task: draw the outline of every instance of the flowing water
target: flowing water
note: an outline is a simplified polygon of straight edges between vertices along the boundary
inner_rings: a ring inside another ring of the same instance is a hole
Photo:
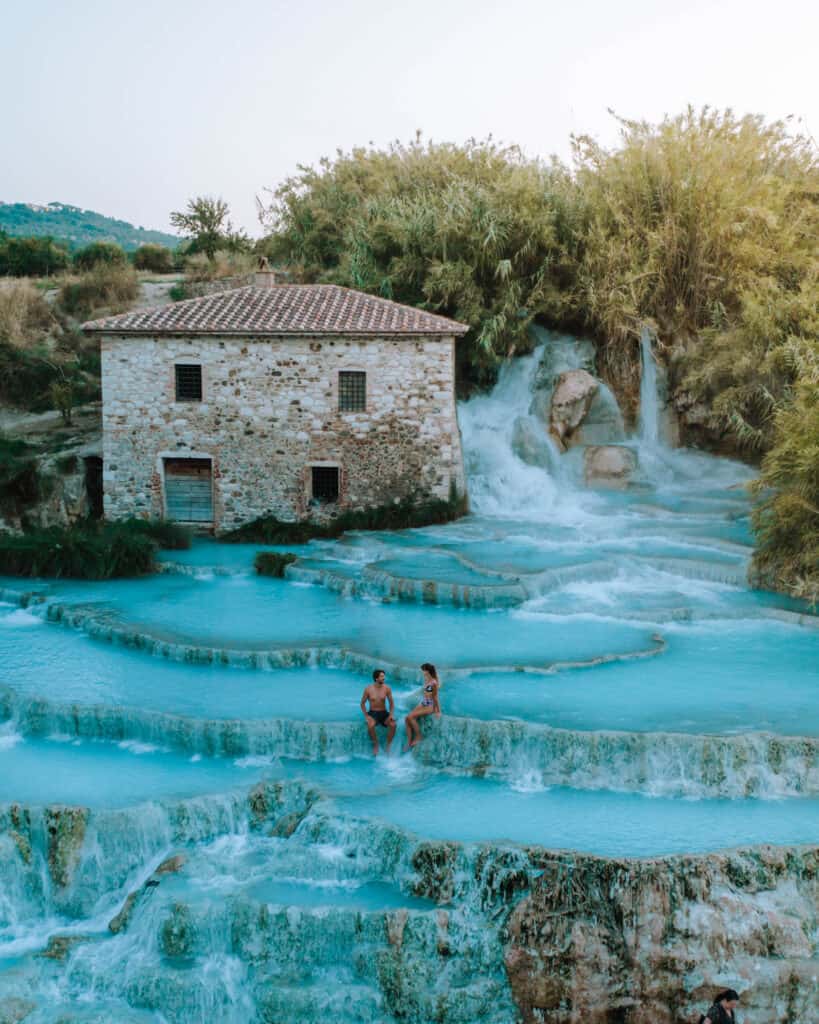
[[[794,601],[748,589],[750,470],[738,463],[663,445],[656,365],[645,333],[639,427],[629,440],[612,395],[603,388],[581,445],[559,455],[542,418],[557,374],[593,361],[590,344],[542,333],[535,353],[506,366],[494,390],[459,407],[472,514],[454,524],[404,532],[360,534],[290,548],[300,557],[282,582],[254,576],[257,547],[196,540],[189,552],[164,552],[162,575],[107,583],[0,580],[0,1015],[25,1007],[25,1021],[372,1021],[510,1022],[516,1018],[503,967],[498,915],[537,874],[523,844],[623,858],[705,851],[741,844],[816,842],[819,817],[819,634],[814,617]],[[442,668],[442,711],[415,752],[372,758],[357,702],[375,666],[386,669],[401,717],[418,700],[418,664],[429,659]],[[582,486],[583,443],[628,445],[639,459],[634,479],[625,490],[599,491]],[[512,896],[492,887],[512,863],[517,873]],[[442,867],[455,848],[459,859],[450,877]]]

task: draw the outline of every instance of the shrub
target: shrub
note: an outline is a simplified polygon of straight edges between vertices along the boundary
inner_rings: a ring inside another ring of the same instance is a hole
[[[240,276],[251,273],[256,267],[256,258],[250,253],[234,251],[219,250],[214,253],[213,258],[208,258],[203,252],[196,252],[186,257],[185,264],[185,272],[187,280],[191,282],[208,282],[229,277]]]
[[[191,543],[191,534],[187,528],[173,521],[167,520],[147,520],[134,519],[126,521],[130,530],[143,533],[153,539],[159,548],[163,549],[180,550],[189,548]]]
[[[0,399],[3,403],[37,412],[51,408],[50,385],[59,375],[54,364],[27,351],[0,341]]]
[[[315,538],[337,538],[347,531],[358,530],[391,530],[413,528],[450,522],[466,514],[467,504],[465,498],[446,501],[439,499],[431,499],[419,504],[406,500],[400,503],[376,507],[371,509],[345,511],[327,523],[317,523],[306,520],[294,522],[284,522],[271,515],[266,515],[225,534],[220,538],[225,541],[276,544],[303,543]]]
[[[29,577],[66,577],[90,579],[105,579],[143,575],[155,569],[155,552],[160,545],[156,537],[167,537],[167,524],[155,524],[134,519],[113,523],[86,522],[67,528],[36,529],[21,535],[0,534],[0,573]]]
[[[0,438],[0,511],[17,516],[40,500],[47,493],[48,481],[39,472],[37,461],[25,441]]]
[[[68,282],[61,288],[58,299],[59,304],[64,311],[80,319],[88,318],[96,312],[105,310],[114,313],[123,311],[138,297],[139,285],[135,271],[127,264],[109,264],[101,263],[74,281]]]
[[[692,109],[656,125],[622,120],[620,145],[607,151],[588,138],[575,139],[576,181],[582,207],[578,301],[601,341],[604,358],[620,392],[636,393],[639,376],[639,337],[643,325],[654,329],[662,354],[671,355],[675,382],[713,411],[715,421],[737,444],[763,451],[770,445],[773,407],[794,381],[781,352],[791,337],[815,335],[815,311],[819,296],[815,244],[819,223],[819,165],[809,140],[791,135],[784,122],[765,123],[761,117]]]
[[[0,241],[0,275],[41,277],[52,275],[64,270],[69,266],[70,258],[66,249],[56,243],[49,237],[2,237]]]
[[[794,356],[805,364],[800,368],[800,380],[793,403],[782,407],[775,417],[773,446],[763,459],[761,475],[755,489],[760,501],[752,513],[758,544],[752,563],[757,582],[787,591],[816,605],[819,601],[819,354],[806,350]]]
[[[124,250],[117,244],[110,242],[93,242],[75,252],[73,259],[73,266],[82,271],[88,271],[101,264],[109,265],[126,264],[127,256]]]
[[[174,269],[174,255],[167,247],[157,244],[145,244],[134,251],[133,264],[137,270],[144,270],[156,273],[171,273]]]
[[[298,557],[292,553],[267,552],[258,552],[253,563],[258,574],[276,578],[283,578],[285,574],[285,570],[286,566],[296,561]]]
[[[56,323],[51,308],[41,293],[28,281],[0,282],[0,340],[16,345],[24,345],[49,331]]]

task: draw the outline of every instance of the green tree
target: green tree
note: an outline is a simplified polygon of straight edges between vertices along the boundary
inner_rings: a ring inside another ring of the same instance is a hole
[[[49,237],[22,237],[2,236],[0,240],[0,275],[19,276],[46,276],[60,272],[68,267],[70,258],[66,249],[58,245]]]
[[[187,251],[191,253],[204,252],[211,261],[218,250],[234,251],[249,248],[250,242],[245,234],[234,229],[229,217],[229,205],[222,199],[209,196],[198,196],[188,200],[186,211],[173,211],[170,215],[171,224],[191,241]]]
[[[90,270],[100,264],[108,265],[123,264],[127,262],[127,255],[120,246],[111,242],[93,242],[78,250],[73,257],[73,264],[77,269],[85,271]]]
[[[145,270],[157,273],[171,273],[174,268],[174,254],[165,246],[154,244],[146,244],[138,248],[134,254],[134,267],[138,270]]]

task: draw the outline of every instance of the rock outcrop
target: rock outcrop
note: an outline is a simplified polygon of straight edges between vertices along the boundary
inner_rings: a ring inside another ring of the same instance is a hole
[[[59,887],[67,887],[71,882],[75,868],[78,862],[86,831],[88,812],[87,808],[55,805],[45,809],[45,824],[48,838],[47,843],[49,872],[54,883]]]
[[[506,927],[505,969],[525,1024],[609,1024],[613,1021],[638,1024],[678,1024],[705,1010],[716,991],[729,985],[741,993],[743,1019],[755,1022],[799,1022],[819,1019],[819,848],[763,847],[698,856],[687,855],[649,860],[617,860],[530,850],[531,862],[543,872],[510,915]]]
[[[558,377],[551,399],[549,419],[550,433],[562,451],[570,447],[574,434],[587,416],[600,384],[590,373],[583,369],[566,371]]]
[[[587,485],[612,489],[625,488],[633,477],[638,465],[637,455],[633,449],[620,445],[596,445],[587,447],[584,452],[584,478]]]
[[[521,460],[529,465],[548,470],[553,468],[556,454],[545,434],[544,430],[538,426],[537,421],[533,416],[519,417],[515,420],[511,444],[514,452]]]

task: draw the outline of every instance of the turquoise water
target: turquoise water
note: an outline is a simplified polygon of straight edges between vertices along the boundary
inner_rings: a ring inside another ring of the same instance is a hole
[[[155,745],[129,740],[118,743],[82,740],[65,736],[42,740],[22,737],[12,732],[0,732],[0,804],[20,802],[36,805],[58,803],[104,808],[123,807],[146,801],[172,797],[188,797],[248,784],[253,781],[252,773],[235,761],[207,758],[192,759],[169,751],[157,749]]]
[[[819,661],[816,632],[774,622],[745,620],[664,627],[667,650],[658,657],[635,663],[619,662],[579,671],[565,671],[544,676],[524,673],[478,673],[453,682],[445,690],[446,707],[454,714],[484,718],[515,718],[571,729],[603,729],[708,733],[767,731],[797,735],[819,735]]]
[[[129,649],[94,640],[77,631],[44,621],[41,616],[8,607],[0,607],[0,683],[24,694],[68,702],[149,709],[208,718],[271,718],[279,716],[326,720],[342,720],[354,718],[367,677],[338,669],[320,668],[269,670],[262,672],[170,661]]]
[[[537,628],[511,614],[489,614],[465,609],[391,604],[345,598],[324,588],[256,577],[234,576],[200,579],[184,576],[162,576],[145,579],[98,583],[54,582],[49,592],[62,603],[79,604],[98,615],[110,613],[130,630],[177,642],[237,649],[267,649],[279,647],[345,646],[377,658],[412,665],[434,658],[439,665],[453,667],[516,664],[548,665],[560,661],[583,661],[611,653],[637,652],[652,646],[649,628],[624,623],[539,623]]]
[[[346,885],[342,883],[316,885],[308,882],[268,880],[254,885],[247,890],[247,897],[267,903],[289,906],[308,907],[326,907],[331,906],[364,911],[381,911],[402,908],[428,910],[435,906],[431,902],[403,894],[399,889],[382,882],[365,882],[361,884]]]
[[[614,856],[643,856],[711,850],[763,842],[794,844],[815,842],[819,808],[819,800],[680,800],[557,788],[543,792],[517,792],[508,785],[482,780],[436,778],[425,782],[422,789],[394,792],[378,806],[378,816],[420,835],[443,839],[456,837],[463,841],[505,840]],[[338,806],[353,813],[371,814],[372,808],[359,797],[339,797]]]
[[[750,544],[747,467],[695,453],[664,450],[649,429],[632,441],[640,460],[638,480],[624,492],[597,492],[578,486],[579,451],[536,467],[512,452],[513,421],[529,412],[536,355],[507,367],[492,395],[477,397],[459,409],[473,514],[450,525],[275,547],[196,540],[189,551],[162,553],[167,571],[151,578],[110,582],[0,580],[11,591],[37,590],[46,602],[20,608],[10,592],[0,611],[0,793],[0,999],[26,991],[37,1006],[31,1024],[64,1019],[240,1024],[328,1019],[340,1024],[397,1024],[407,1013],[387,1011],[390,980],[383,972],[397,951],[425,999],[453,993],[445,1011],[429,1000],[415,1017],[450,1024],[508,1024],[515,1017],[502,960],[502,915],[486,903],[487,855],[532,874],[523,844],[623,858],[819,840],[819,631],[804,604],[746,586]],[[418,665],[428,659],[440,667],[442,719],[427,725],[420,750],[402,754],[403,722],[391,757],[371,758],[358,702],[374,665],[383,663],[398,700],[399,720],[417,699]],[[443,857],[437,841],[460,842],[452,891],[435,896],[448,907],[443,919],[424,894],[426,860]],[[68,851],[47,831],[44,804],[90,807],[87,833]],[[259,579],[252,570],[257,550],[289,550],[299,556],[292,580]],[[53,934],[93,935],[63,962],[37,957]],[[454,607],[452,587],[481,588],[486,609]],[[107,924],[133,893],[133,918],[115,937]],[[174,874],[153,876],[161,862],[179,855]],[[384,574],[404,582],[393,601]]]
[[[815,632],[768,620],[664,626],[667,650],[655,657],[634,663],[628,661],[546,674],[515,672],[479,672],[444,682],[441,701],[448,713],[485,719],[520,719],[564,728],[723,733],[771,731],[795,735],[819,735],[819,662]],[[330,721],[359,721],[359,699],[370,675],[325,667],[257,671],[173,662],[91,639],[76,631],[43,621],[40,615],[8,605],[0,608],[0,683],[20,693],[65,702],[144,708],[203,718],[288,718]],[[395,697],[403,705],[414,701],[412,684],[395,684]]]

